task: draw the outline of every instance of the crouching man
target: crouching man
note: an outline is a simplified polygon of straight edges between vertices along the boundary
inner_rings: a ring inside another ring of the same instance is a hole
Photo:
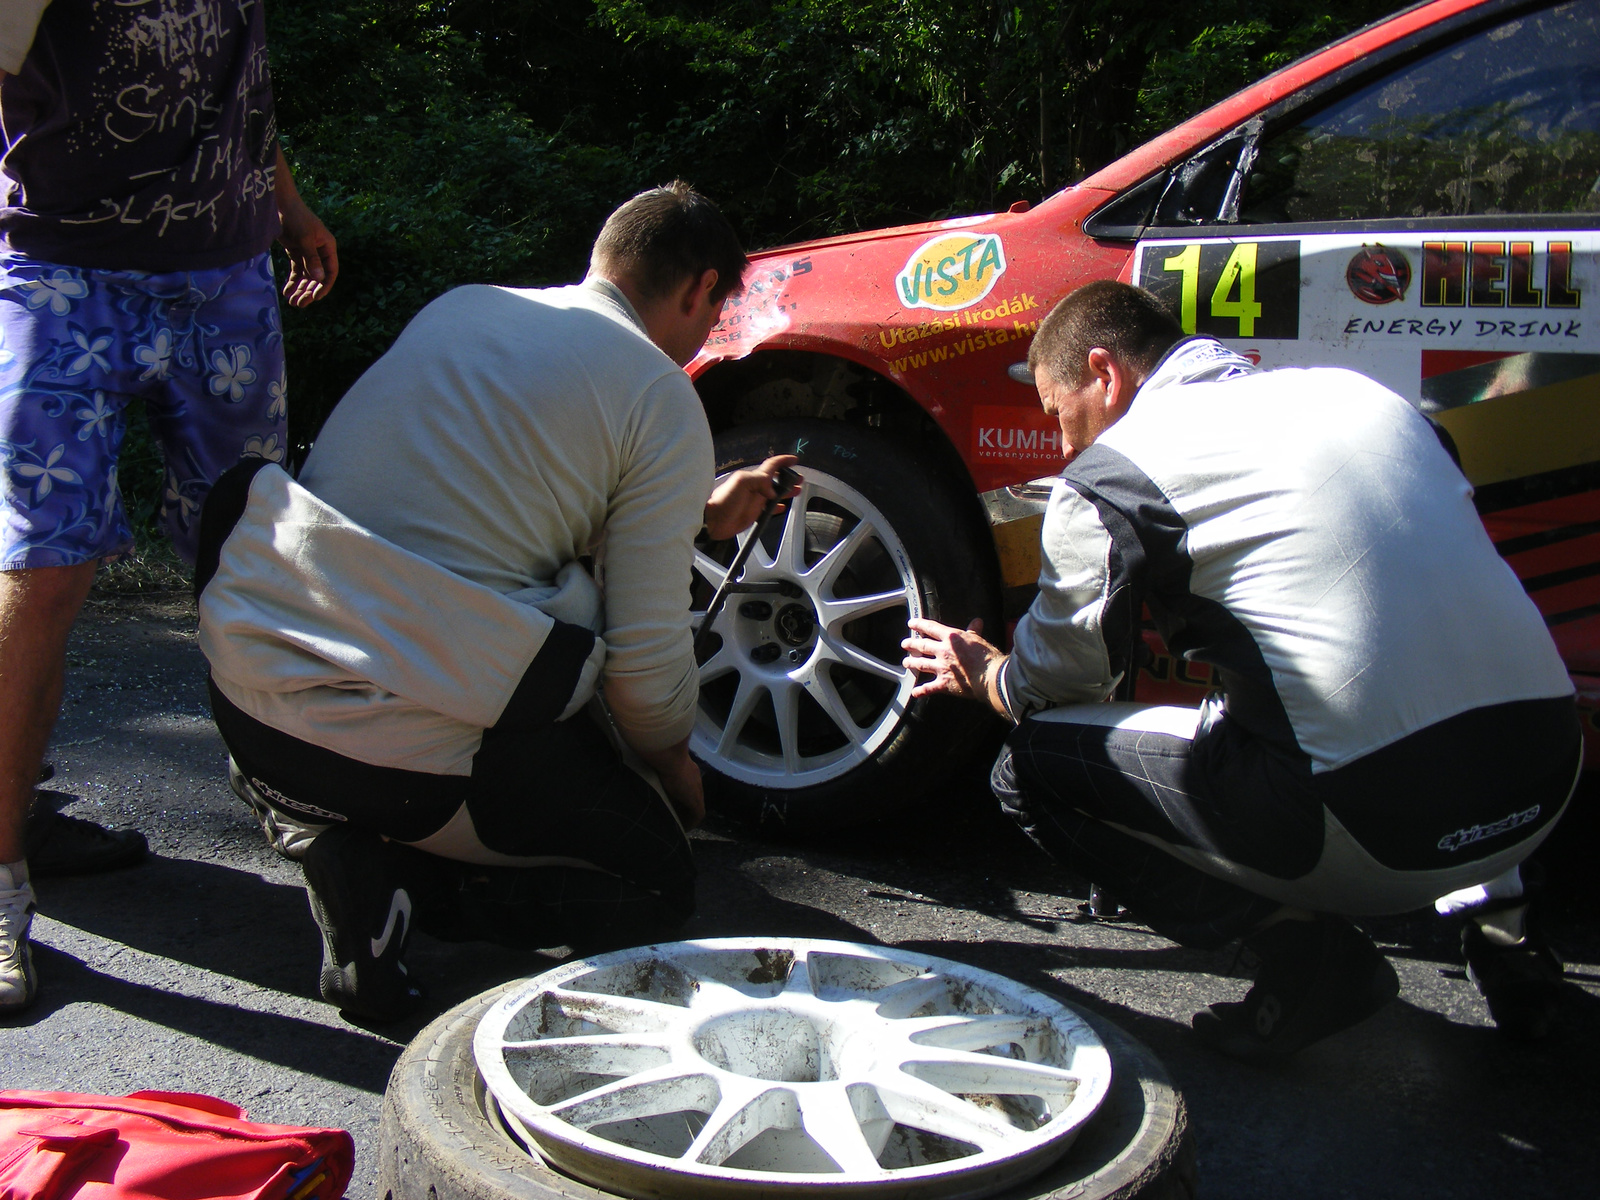
[[[1226,1054],[1249,1060],[1278,1059],[1374,1013],[1399,991],[1394,969],[1347,917],[1408,912],[1465,888],[1481,900],[1463,934],[1468,965],[1503,1030],[1539,1033],[1560,980],[1560,961],[1525,929],[1519,866],[1563,812],[1581,764],[1581,737],[1570,682],[1539,614],[1490,542],[1473,508],[1471,489],[1433,428],[1400,397],[1353,371],[1326,369],[1263,371],[1208,337],[1187,338],[1150,293],[1104,281],[1069,295],[1041,324],[1028,358],[1045,410],[1058,418],[1069,463],[1045,513],[1039,595],[1017,627],[1009,656],[971,632],[913,620],[906,666],[931,676],[917,691],[973,696],[1017,723],[991,775],[1000,803],[1051,855],[1102,885],[1162,935],[1202,949],[1243,937],[1263,965],[1243,1003],[1215,1004],[1194,1016],[1196,1033]],[[1103,702],[1128,670],[1146,604],[1172,653],[1210,665],[1219,687],[1198,710]]]
[[[733,231],[710,201],[677,182],[636,196],[606,221],[583,285],[539,290],[462,286],[427,305],[331,413],[297,482],[273,464],[248,463],[224,478],[206,504],[197,584],[215,720],[231,754],[231,778],[281,852],[302,859],[313,911],[325,940],[321,995],[354,1014],[383,1020],[403,1013],[419,997],[401,962],[412,923],[442,936],[589,950],[660,939],[692,912],[695,869],[684,831],[704,815],[700,776],[686,748],[698,697],[688,606],[693,540],[702,523],[727,538],[756,519],[787,456],[730,478],[716,490],[709,425],[683,366],[697,354],[747,263]]]

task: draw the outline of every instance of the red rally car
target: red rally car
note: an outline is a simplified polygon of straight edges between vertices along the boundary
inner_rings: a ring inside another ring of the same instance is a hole
[[[691,371],[717,433],[719,472],[783,451],[799,455],[806,485],[787,515],[770,523],[744,577],[760,588],[732,594],[701,648],[702,705],[692,744],[724,809],[795,831],[827,829],[886,811],[949,772],[986,734],[977,710],[944,700],[913,701],[898,642],[913,614],[960,624],[979,616],[994,635],[1025,608],[1038,573],[1038,535],[1051,475],[1062,467],[1059,429],[1018,367],[1040,318],[1071,289],[1098,277],[1135,282],[1168,299],[1187,331],[1212,334],[1263,365],[1348,365],[1392,387],[1453,433],[1488,531],[1544,615],[1577,685],[1591,757],[1600,753],[1600,138],[1600,1],[1431,0],[1368,27],[1271,75],[1034,207],[815,241],[761,253]],[[1206,664],[1172,659],[1150,631],[1153,659],[1136,678],[1139,700],[1194,703],[1210,683]],[[695,605],[701,609],[736,547],[703,542],[696,560]]]

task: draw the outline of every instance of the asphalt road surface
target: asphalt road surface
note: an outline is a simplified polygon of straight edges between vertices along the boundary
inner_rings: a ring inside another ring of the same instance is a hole
[[[1368,926],[1401,975],[1401,999],[1366,1023],[1308,1050],[1283,1070],[1249,1068],[1217,1057],[1192,1040],[1187,1017],[1208,1002],[1242,996],[1248,981],[1230,972],[1234,954],[1185,951],[1131,922],[1090,922],[1079,910],[1086,886],[1058,872],[996,813],[977,770],[941,796],[920,798],[904,817],[806,848],[747,839],[724,827],[695,835],[702,878],[700,912],[684,936],[783,934],[893,944],[963,961],[1019,979],[1118,1022],[1166,1061],[1196,1121],[1204,1197],[1513,1197],[1594,1195],[1600,1109],[1600,944],[1594,902],[1580,893],[1593,876],[1593,804],[1570,820],[1550,854],[1564,893],[1549,925],[1569,964],[1561,1029],[1544,1043],[1526,1048],[1501,1039],[1456,958],[1457,925],[1425,914]],[[426,1021],[369,1030],[349,1024],[315,996],[320,944],[297,867],[275,856],[224,781],[224,751],[209,719],[191,604],[184,597],[92,600],[73,636],[66,701],[51,752],[71,813],[146,832],[153,854],[142,866],[108,875],[41,881],[34,936],[42,993],[34,1009],[0,1024],[0,1086],[120,1094],[146,1088],[207,1092],[242,1105],[258,1120],[347,1127],[358,1145],[352,1198],[373,1193],[378,1115],[387,1075],[401,1047]],[[447,945],[416,935],[411,971],[430,987],[432,1014],[493,985],[551,967],[552,958],[480,944]]]

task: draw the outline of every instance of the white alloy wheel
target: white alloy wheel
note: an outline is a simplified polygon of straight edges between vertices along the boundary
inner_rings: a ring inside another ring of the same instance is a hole
[[[731,593],[713,625],[709,652],[700,667],[701,700],[691,743],[692,753],[720,773],[748,784],[795,789],[839,778],[867,760],[892,736],[905,713],[915,680],[901,665],[907,620],[924,611],[910,557],[888,520],[858,490],[834,476],[807,465],[801,492],[774,518],[746,564],[744,582],[781,584],[783,592]],[[725,577],[727,566],[701,546],[696,551],[698,629],[708,595]],[[737,539],[740,547],[752,534],[748,530]]]
[[[930,956],[887,948],[807,939],[731,938],[647,946],[566,964],[507,992],[480,1020],[473,1043],[478,1070],[509,1126],[560,1170],[608,1191],[635,1197],[685,1198],[793,1195],[978,1198],[1023,1181],[1059,1159],[1107,1094],[1111,1080],[1110,1055],[1086,1022],[1060,1001],[997,975]]]

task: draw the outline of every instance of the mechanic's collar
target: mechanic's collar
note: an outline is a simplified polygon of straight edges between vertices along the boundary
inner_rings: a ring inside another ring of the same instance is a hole
[[[1214,338],[1206,336],[1191,336],[1175,344],[1158,363],[1140,387],[1139,392],[1151,391],[1162,387],[1201,382],[1214,382],[1253,372],[1258,369],[1251,361],[1224,346]]]
[[[615,309],[618,316],[623,318],[649,340],[649,334],[642,320],[634,307],[622,290],[609,280],[599,276],[590,276],[583,281],[582,286],[595,292],[611,307]]]

